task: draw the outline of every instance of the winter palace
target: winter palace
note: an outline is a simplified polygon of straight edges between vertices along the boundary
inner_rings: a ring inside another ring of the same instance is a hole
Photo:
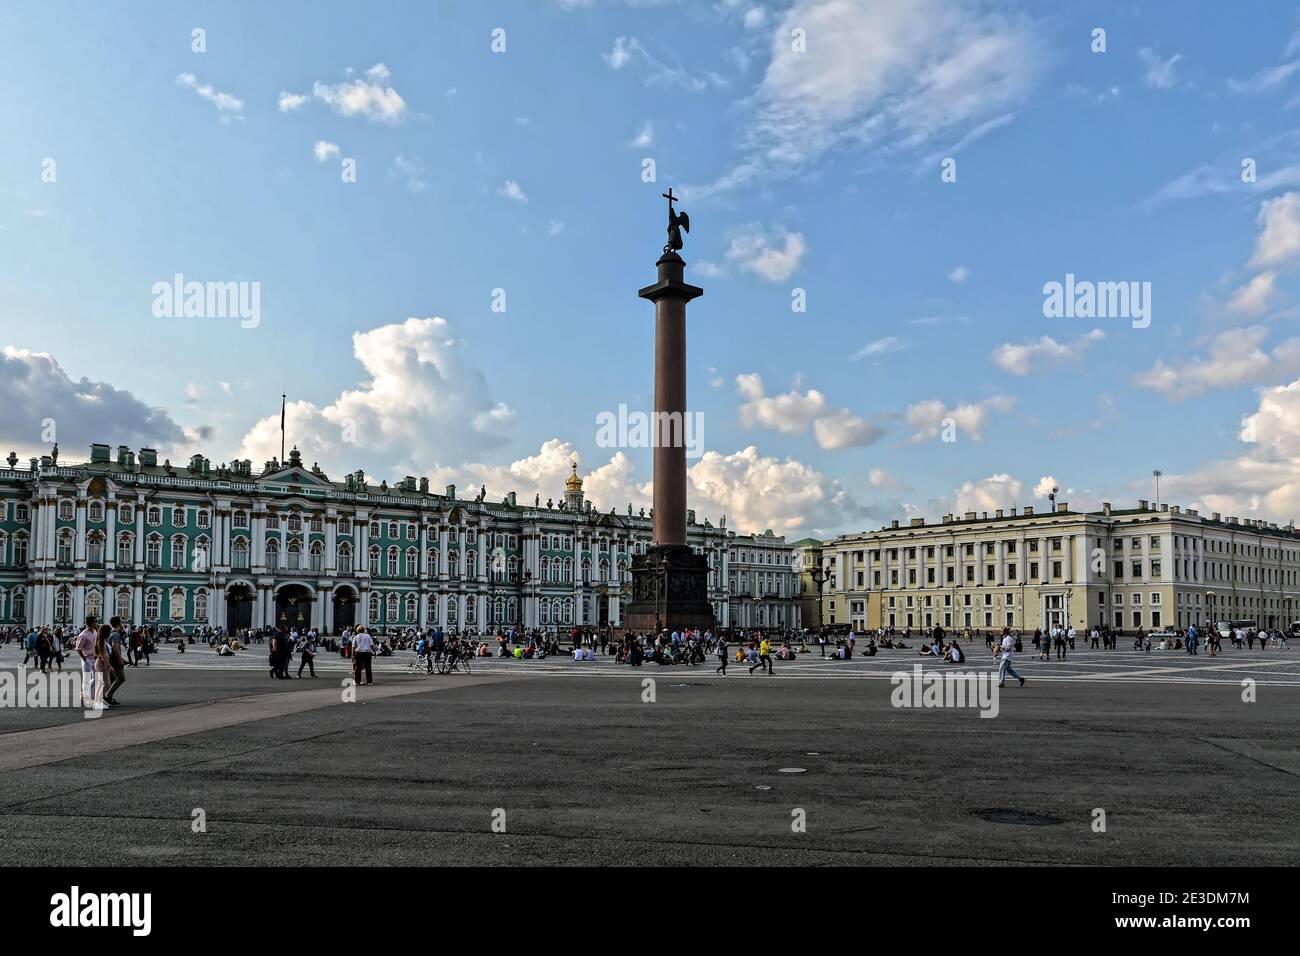
[[[156,450],[94,444],[87,464],[61,464],[55,452],[22,466],[13,452],[0,470],[0,624],[70,624],[92,614],[191,631],[202,624],[232,629],[283,624],[337,633],[352,623],[389,627],[439,626],[483,633],[499,627],[619,626],[620,604],[630,597],[630,557],[651,542],[651,518],[643,512],[601,513],[585,499],[576,463],[559,500],[521,502],[513,492],[498,501],[458,497],[455,485],[433,494],[426,478],[374,483],[360,470],[334,482],[316,466],[306,468],[296,447],[285,462],[269,461],[257,475],[248,459],[215,468],[200,454],[182,466],[158,461]],[[740,535],[688,513],[689,542],[711,560],[710,597],[720,626],[800,627],[799,585],[785,538],[771,534]]]

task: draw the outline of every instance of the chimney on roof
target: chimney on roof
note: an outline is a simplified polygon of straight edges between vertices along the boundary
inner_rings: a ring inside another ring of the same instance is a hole
[[[1030,506],[1025,506],[1022,513],[1026,516],[1034,516],[1034,508],[1031,504]]]
[[[453,483],[446,486],[445,493],[445,497],[449,499],[455,499],[456,495],[456,487]]]
[[[909,524],[913,527],[923,526],[925,522],[924,516],[917,518],[912,518]]]
[[[970,521],[975,520],[977,516],[976,512],[966,512],[964,515],[964,520]]]
[[[1010,516],[1014,516],[1013,517],[1017,515],[1017,508],[1013,506],[1010,510]]]
[[[1212,520],[1216,521],[1216,522],[1221,520],[1221,514],[1218,512],[1212,512]]]
[[[1140,511],[1144,511],[1148,510],[1149,501],[1145,499],[1138,499],[1138,508]]]
[[[895,519],[891,521],[891,529],[895,529],[899,528],[899,520]]]
[[[1068,503],[1064,502],[1058,502],[1056,507],[1057,513],[1064,513],[1069,511],[1069,507]]]
[[[1199,517],[1199,513],[1197,510],[1188,508],[1185,513],[1190,516]]]
[[[1170,507],[1168,503],[1162,502],[1160,505],[1160,510],[1163,512],[1168,512]]]
[[[980,520],[987,520],[989,516],[988,512],[986,512],[988,511],[982,512],[982,519]]]
[[[998,508],[995,512],[995,516],[998,518],[1003,518],[1003,510]]]
[[[948,524],[952,522],[953,516],[952,514],[947,514],[942,517],[942,524]]]
[[[1169,510],[1170,510],[1172,514],[1180,514],[1180,506],[1171,506]]]
[[[1103,515],[1107,516],[1111,515],[1112,507],[1110,502],[1102,501],[1102,511]]]

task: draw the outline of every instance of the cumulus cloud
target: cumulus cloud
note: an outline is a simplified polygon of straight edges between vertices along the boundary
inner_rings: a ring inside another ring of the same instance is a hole
[[[513,180],[506,180],[502,186],[498,190],[498,194],[511,201],[523,204],[528,204],[528,198],[519,183]]]
[[[358,462],[368,462],[372,468],[394,474],[423,474],[436,463],[465,458],[487,448],[499,447],[503,439],[493,432],[510,420],[511,411],[492,399],[484,375],[461,360],[460,346],[445,318],[416,318],[353,334],[353,354],[368,377],[358,388],[345,390],[323,407],[304,400],[291,403],[286,408],[286,431],[290,439],[327,469],[354,469]],[[243,438],[239,454],[258,463],[278,455],[280,445],[279,414],[259,420]]]
[[[993,414],[1009,412],[1015,404],[1015,398],[999,394],[979,402],[960,403],[951,407],[939,399],[922,401],[908,406],[904,416],[907,426],[913,430],[910,441],[918,443],[940,436],[949,421],[974,441],[982,440],[984,430]]]
[[[1261,228],[1250,265],[1254,267],[1266,267],[1293,264],[1300,255],[1300,193],[1289,192],[1262,203],[1256,222]]]
[[[791,434],[803,434],[811,426],[818,445],[827,451],[873,444],[885,435],[885,427],[860,418],[845,408],[830,408],[824,395],[814,388],[801,392],[797,386],[783,394],[767,396],[761,376],[757,373],[737,375],[737,391],[744,400],[740,407],[741,422],[746,427],[763,427]]]
[[[808,249],[806,239],[801,233],[791,232],[765,233],[758,225],[749,225],[732,234],[726,255],[727,259],[743,271],[750,272],[769,282],[784,282],[800,269],[803,258]]]
[[[770,33],[770,58],[764,77],[747,104],[745,132],[740,141],[741,160],[709,184],[684,189],[684,195],[701,195],[750,186],[762,181],[798,174],[834,151],[851,151],[884,156],[958,142],[980,128],[991,129],[1008,121],[1008,110],[1025,99],[1043,60],[1038,30],[1002,4],[962,0],[885,0],[869,4],[830,0],[793,0]],[[790,41],[795,30],[805,31],[809,52],[798,52]]]
[[[994,511],[1000,508],[1005,509],[1017,504],[1021,499],[1023,485],[1021,481],[1005,473],[997,473],[982,479],[965,481],[953,494],[953,513]]]
[[[319,140],[314,143],[313,153],[317,161],[323,163],[330,159],[340,155],[340,149],[338,145],[324,140]]]
[[[1267,327],[1257,325],[1217,333],[1209,343],[1206,356],[1186,358],[1172,365],[1159,358],[1153,366],[1135,377],[1135,384],[1154,391],[1175,402],[1198,395],[1225,384],[1233,385],[1274,383],[1300,372],[1300,338],[1290,338],[1279,343],[1270,351],[1262,347],[1270,333]]]
[[[1270,271],[1259,274],[1234,291],[1225,306],[1228,312],[1252,317],[1260,315],[1269,308],[1275,292],[1276,273]]]
[[[0,353],[0,441],[23,454],[47,453],[49,448],[44,439],[47,423],[52,421],[64,458],[87,456],[90,443],[124,444],[137,447],[155,447],[167,455],[184,451],[188,440],[185,430],[162,408],[148,406],[129,391],[88,379],[73,380],[51,354],[5,346]]]
[[[343,81],[331,84],[315,81],[311,92],[314,98],[324,103],[340,115],[347,117],[364,117],[372,121],[395,125],[402,122],[408,115],[408,107],[402,96],[388,83],[390,72],[382,62],[365,71],[362,76],[353,76],[351,69]],[[298,94],[281,94],[281,109],[285,104],[287,95],[293,102]]]
[[[1099,329],[1095,329],[1072,342],[1064,343],[1045,335],[1038,339],[1018,344],[1006,343],[995,348],[991,357],[995,365],[1010,374],[1024,376],[1033,371],[1046,371],[1068,362],[1079,363],[1089,346],[1105,338],[1105,333]]]
[[[296,110],[307,103],[309,99],[307,95],[293,93],[282,91],[279,96],[278,101],[278,110],[281,112],[291,112]]]

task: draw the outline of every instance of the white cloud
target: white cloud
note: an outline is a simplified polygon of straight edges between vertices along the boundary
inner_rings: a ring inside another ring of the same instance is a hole
[[[1171,365],[1160,359],[1148,370],[1137,375],[1134,381],[1138,386],[1158,392],[1167,399],[1175,402],[1204,393],[1222,385],[1260,385],[1272,383],[1300,372],[1300,337],[1283,340],[1269,353],[1262,346],[1269,333],[1266,327],[1257,325],[1220,332],[1208,343],[1208,356],[1190,358],[1177,365]]]
[[[629,41],[627,37],[620,36],[615,39],[614,44],[610,52],[602,56],[605,61],[613,70],[621,70],[632,58],[633,45],[637,43],[634,37]]]
[[[757,373],[737,375],[737,390],[744,400],[739,409],[742,425],[747,428],[763,427],[789,434],[802,434],[811,426],[818,445],[827,451],[873,444],[885,434],[884,427],[866,421],[844,408],[829,408],[823,394],[813,388],[801,393],[797,386],[784,394],[767,396],[761,376]]]
[[[630,144],[634,148],[645,148],[653,145],[654,139],[654,128],[653,123],[646,121],[637,132]]]
[[[990,512],[1015,506],[1021,501],[1023,486],[1021,481],[1005,473],[997,473],[982,479],[965,481],[953,494],[953,509],[955,514]]]
[[[372,467],[392,475],[424,473],[433,463],[465,457],[501,443],[492,428],[508,421],[510,411],[492,399],[484,374],[461,361],[460,346],[445,318],[415,318],[353,334],[353,354],[368,377],[359,387],[345,390],[323,407],[304,400],[288,404],[286,414],[288,438],[328,469],[355,468],[358,461],[370,462]],[[278,455],[280,446],[279,413],[256,422],[243,437],[240,454],[258,463]]]
[[[887,336],[871,341],[852,356],[854,360],[866,359],[897,352],[906,348],[905,342],[900,338],[893,336]]]
[[[202,398],[204,393],[202,388],[199,384],[192,382],[187,382],[185,388],[186,396],[188,401],[194,402]]]
[[[697,275],[703,278],[726,278],[730,275],[725,268],[715,263],[704,260],[699,260],[692,267]]]
[[[785,282],[802,266],[802,260],[808,249],[807,242],[801,233],[782,232],[778,235],[767,235],[757,225],[750,224],[732,235],[726,257],[743,271],[749,271],[770,282]]]
[[[97,442],[156,448],[165,454],[184,453],[188,435],[163,407],[150,407],[129,392],[106,383],[87,379],[73,380],[51,354],[5,346],[0,353],[0,441],[21,453],[40,454],[50,451],[43,438],[47,418],[53,422],[64,459],[88,453],[88,445]]]
[[[1275,290],[1276,272],[1264,272],[1254,277],[1248,282],[1235,290],[1225,306],[1229,312],[1249,316],[1256,316],[1267,310],[1272,300]]]
[[[565,223],[561,221],[552,220],[548,220],[547,229],[548,236],[558,236],[564,231]]]
[[[193,73],[180,73],[176,79],[176,84],[181,87],[192,90],[202,98],[210,102],[218,111],[221,116],[221,122],[227,123],[234,119],[242,119],[242,113],[244,104],[242,100],[230,94],[217,91],[211,84],[200,82]]]
[[[498,190],[499,195],[512,201],[524,204],[528,203],[528,198],[519,184],[519,183],[513,180],[506,180],[503,185]]]
[[[1279,266],[1287,264],[1300,257],[1300,193],[1290,192],[1263,202],[1256,220],[1261,229],[1250,265],[1256,267]]]
[[[367,70],[361,78],[351,77],[335,84],[328,84],[318,81],[313,84],[313,96],[326,104],[339,114],[346,117],[363,116],[373,121],[394,125],[403,121],[409,113],[406,102],[392,86],[385,85],[390,76],[388,69],[381,62]]]
[[[303,106],[310,98],[305,95],[281,91],[278,101],[278,108],[280,112],[291,112]]]
[[[1300,61],[1294,61],[1261,70],[1246,80],[1228,79],[1227,84],[1229,89],[1236,93],[1262,93],[1278,87],[1293,75],[1300,66]]]
[[[1138,56],[1146,69],[1144,81],[1147,86],[1157,89],[1170,89],[1176,84],[1177,80],[1176,66],[1183,58],[1181,54],[1175,54],[1167,59],[1163,58],[1155,51],[1148,47],[1143,47],[1138,50]]]
[[[409,191],[416,193],[423,193],[427,187],[423,163],[419,156],[398,153],[394,158],[390,171],[390,175],[403,179]]]
[[[940,400],[928,400],[908,405],[904,416],[907,426],[913,430],[911,441],[917,443],[941,436],[947,420],[951,419],[954,425],[974,441],[982,440],[984,430],[994,412],[1008,413],[1015,404],[1015,398],[999,394],[979,402],[969,402],[950,407]]]
[[[1033,371],[1046,371],[1067,362],[1079,362],[1089,346],[1105,338],[1105,333],[1098,328],[1069,343],[1058,342],[1050,336],[1043,336],[1038,339],[1018,344],[1005,343],[994,349],[991,357],[993,362],[1004,371],[1017,376],[1026,375]]]
[[[964,265],[958,265],[949,273],[947,277],[951,282],[958,283],[964,283],[969,276],[969,269]]]
[[[693,74],[680,65],[671,64],[653,54],[635,37],[618,36],[609,52],[601,56],[611,69],[620,70],[636,59],[646,68],[644,81],[646,86],[673,89],[679,88],[691,92],[699,92],[713,87],[726,86],[728,81],[717,73]]]
[[[324,163],[331,158],[340,156],[340,149],[338,145],[325,140],[319,140],[314,143],[313,151],[314,155],[318,162]]]
[[[749,110],[740,161],[710,184],[682,190],[684,195],[699,195],[739,188],[801,172],[835,149],[886,156],[963,138],[976,128],[994,121],[1005,124],[1008,107],[1025,99],[1043,59],[1038,31],[1022,17],[973,0],[885,0],[869,4],[832,0],[794,0],[770,35],[770,60],[761,84],[747,103]],[[806,31],[808,52],[796,52],[790,41],[794,29]]]

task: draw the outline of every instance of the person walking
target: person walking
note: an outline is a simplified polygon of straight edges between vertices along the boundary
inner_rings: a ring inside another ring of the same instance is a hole
[[[749,672],[751,675],[756,668],[763,668],[767,674],[774,674],[773,667],[770,654],[771,650],[769,639],[765,635],[760,639],[758,658],[754,665],[749,668]]]
[[[95,665],[94,648],[97,634],[97,630],[94,617],[90,616],[85,619],[85,626],[76,638],[75,649],[82,662],[82,706],[91,706],[94,699],[95,689]]]
[[[363,626],[357,632],[354,637],[353,652],[353,671],[355,684],[362,684],[361,675],[364,670],[366,685],[373,684],[372,670],[373,640],[371,636]]]
[[[93,676],[92,685],[93,689],[91,703],[96,708],[104,708],[116,706],[114,702],[108,699],[105,690],[112,668],[109,649],[110,626],[106,624],[99,627],[92,649],[92,668]]]
[[[314,667],[315,645],[315,638],[310,634],[303,639],[300,650],[301,652],[301,659],[299,669],[297,673],[298,678],[302,678],[302,672],[304,667],[309,668],[311,678],[316,678]]]
[[[1012,665],[1014,650],[1014,639],[1009,634],[1002,639],[998,686],[1003,687],[1008,674],[1018,679],[1020,686],[1025,686],[1025,678],[1017,673]]]
[[[728,661],[728,646],[725,638],[719,637],[716,644],[715,651],[717,657],[719,661],[719,665],[715,670],[715,674],[720,673],[725,677]]]
[[[125,657],[124,648],[125,644],[121,618],[114,615],[110,620],[109,625],[101,626],[101,632],[104,636],[107,647],[108,673],[110,681],[107,691],[103,696],[103,701],[111,706],[119,706],[116,698],[117,692],[125,682]]]

